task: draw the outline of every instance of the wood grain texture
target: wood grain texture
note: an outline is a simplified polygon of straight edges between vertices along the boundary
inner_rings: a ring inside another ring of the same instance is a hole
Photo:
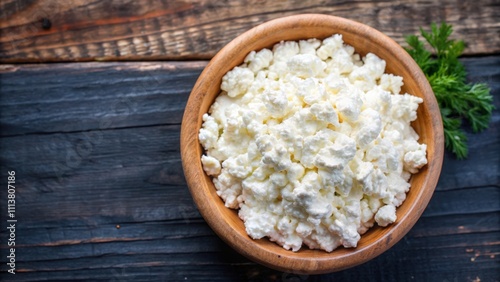
[[[275,271],[252,262],[237,253],[220,240],[201,217],[191,198],[182,173],[179,146],[181,116],[189,93],[206,62],[90,63],[2,66],[0,73],[0,173],[5,184],[6,170],[15,169],[19,184],[17,192],[17,238],[18,272],[15,277],[7,275],[3,264],[7,251],[3,242],[7,235],[5,218],[6,204],[6,190],[0,189],[0,241],[1,281],[152,281],[457,281],[497,281],[500,258],[500,209],[498,200],[500,188],[500,56],[464,59],[471,80],[488,82],[492,89],[496,107],[490,128],[481,134],[469,134],[470,158],[464,161],[457,161],[449,154],[445,154],[445,162],[437,190],[422,217],[408,234],[390,250],[368,263],[337,273],[321,275],[297,275]],[[128,98],[135,107],[127,112],[125,105],[116,111],[112,102]],[[162,82],[159,87],[154,78]]]
[[[331,1],[325,0],[303,1],[295,0],[285,1],[238,0],[216,1],[197,0],[193,1],[172,0],[153,1],[102,0],[92,1],[70,0],[66,1],[46,0],[8,0],[0,2],[0,62],[36,62],[59,61],[184,59],[209,59],[221,48],[236,36],[261,23],[279,17],[303,13],[320,13],[348,18],[371,26],[383,32],[402,44],[404,35],[417,33],[420,26],[427,27],[432,23],[446,21],[455,27],[455,38],[464,38],[467,42],[466,54],[493,54],[500,51],[500,23],[499,19],[500,5],[497,0],[457,1],[453,0],[437,1]]]
[[[0,66],[1,85],[0,90],[11,95],[2,95],[1,100],[6,107],[0,112],[2,119],[0,126],[0,135],[5,136],[32,133],[65,132],[151,125],[152,121],[170,124],[180,124],[185,103],[195,80],[207,62],[200,61],[187,63],[177,62],[162,63],[156,62],[133,64],[107,63],[32,65],[8,65]],[[60,109],[71,107],[72,111],[60,111]],[[22,85],[17,83],[23,81]]]

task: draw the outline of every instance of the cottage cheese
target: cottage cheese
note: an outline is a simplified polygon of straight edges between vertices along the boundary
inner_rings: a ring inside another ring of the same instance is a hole
[[[278,43],[272,48],[249,53],[243,64],[231,70],[223,77],[220,94],[204,117],[199,139],[206,152],[201,159],[205,172],[212,177],[218,194],[229,208],[238,209],[249,236],[255,239],[266,237],[289,250],[298,251],[303,244],[313,249],[321,249],[330,252],[339,246],[356,247],[361,235],[376,223],[380,226],[386,226],[396,221],[396,208],[403,202],[410,187],[409,177],[426,164],[426,145],[417,143],[419,137],[409,123],[417,118],[416,110],[423,99],[409,94],[400,94],[403,78],[385,73],[385,61],[370,53],[361,59],[352,46],[345,45],[340,34],[321,41],[315,39]]]

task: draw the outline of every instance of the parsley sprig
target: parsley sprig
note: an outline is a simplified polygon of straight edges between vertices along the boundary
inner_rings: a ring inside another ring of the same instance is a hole
[[[405,37],[409,47],[405,48],[421,68],[429,81],[435,95],[440,108],[443,121],[446,148],[454,153],[458,159],[465,159],[468,153],[467,138],[464,131],[461,127],[462,120],[466,119],[470,124],[474,133],[487,129],[494,106],[489,87],[483,83],[467,83],[466,78],[467,73],[463,65],[458,59],[465,47],[465,43],[461,40],[454,40],[449,38],[453,31],[452,26],[442,23],[439,27],[434,22],[429,33],[420,28],[421,35],[432,48],[433,53],[426,48],[425,42],[420,40],[418,36],[412,35]]]

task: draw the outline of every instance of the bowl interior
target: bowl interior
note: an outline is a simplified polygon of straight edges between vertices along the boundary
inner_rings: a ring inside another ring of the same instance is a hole
[[[438,106],[433,93],[424,75],[414,61],[396,42],[374,29],[362,24],[345,19],[331,16],[307,14],[283,18],[265,23],[250,30],[236,38],[220,51],[207,66],[200,76],[190,95],[183,119],[181,133],[181,150],[184,172],[192,195],[203,217],[220,237],[239,252],[253,260],[279,270],[298,273],[315,274],[336,271],[360,264],[380,254],[392,246],[408,232],[418,219],[427,205],[435,188],[440,173],[443,156],[443,138],[441,118]],[[323,39],[334,34],[342,34],[344,42],[354,47],[357,53],[363,55],[372,52],[387,62],[386,73],[392,73],[403,77],[404,85],[401,93],[407,92],[425,99],[418,109],[418,118],[412,125],[420,136],[420,142],[426,142],[428,163],[419,173],[412,176],[411,182],[412,186],[405,201],[397,210],[398,221],[385,229],[375,226],[362,236],[356,248],[349,249],[339,248],[330,253],[319,250],[311,250],[306,247],[297,252],[288,251],[267,239],[253,240],[246,234],[244,226],[236,211],[226,208],[217,194],[211,180],[203,171],[200,160],[203,150],[198,141],[198,134],[202,121],[202,115],[206,113],[220,91],[220,85],[223,75],[234,67],[241,64],[246,55],[253,50],[268,48],[283,40],[295,40],[313,38]]]

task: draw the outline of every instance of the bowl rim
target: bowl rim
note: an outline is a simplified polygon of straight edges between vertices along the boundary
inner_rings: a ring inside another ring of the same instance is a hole
[[[398,217],[398,221],[383,232],[381,237],[368,244],[344,251],[334,250],[331,254],[337,252],[336,256],[326,257],[321,255],[308,257],[302,257],[291,251],[289,255],[277,255],[265,248],[269,243],[276,244],[266,239],[254,240],[249,244],[249,238],[236,233],[229,223],[219,220],[218,216],[220,205],[216,205],[212,198],[207,196],[207,188],[205,182],[208,178],[202,169],[200,159],[203,151],[198,140],[198,132],[201,125],[201,117],[200,110],[203,99],[206,95],[203,85],[207,83],[214,83],[214,77],[210,74],[224,67],[227,55],[241,57],[240,64],[246,54],[238,54],[238,50],[244,49],[253,37],[272,28],[277,29],[296,28],[304,24],[313,26],[334,25],[343,30],[360,31],[367,34],[370,40],[382,45],[397,57],[406,68],[411,69],[412,74],[418,81],[430,111],[439,111],[436,99],[425,76],[412,58],[400,45],[383,33],[369,26],[349,19],[323,14],[301,14],[278,18],[265,22],[245,32],[234,39],[225,46],[215,55],[202,72],[196,82],[188,99],[182,121],[180,142],[183,169],[190,192],[201,214],[216,234],[234,249],[243,255],[252,260],[278,270],[304,274],[318,274],[338,271],[361,264],[379,255],[397,243],[414,225],[430,201],[438,181],[442,166],[444,150],[444,141],[441,116],[435,118],[430,125],[434,142],[434,158],[426,165],[429,172],[423,183],[425,189],[420,189],[415,202],[410,207],[408,212]],[[327,253],[321,250],[312,250],[311,253],[318,252]]]

